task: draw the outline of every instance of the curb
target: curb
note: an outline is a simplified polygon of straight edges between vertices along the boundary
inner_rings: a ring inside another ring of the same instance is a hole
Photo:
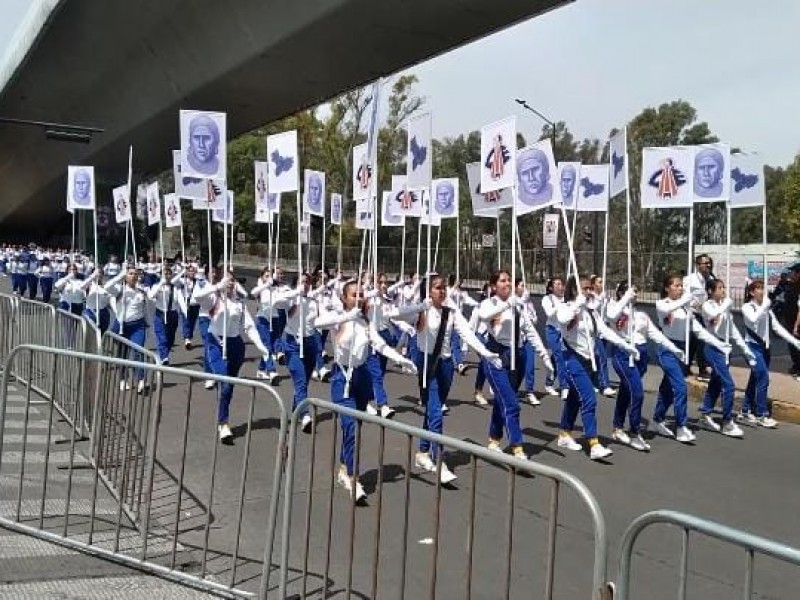
[[[796,403],[786,401],[774,398],[768,398],[768,403],[770,406],[773,418],[781,422],[800,424],[800,406]],[[688,399],[693,402],[700,403],[707,387],[707,384],[691,379],[687,380],[688,390]],[[744,390],[737,387],[735,395],[735,399],[740,401],[734,403],[737,407],[741,405],[741,399],[744,394]]]

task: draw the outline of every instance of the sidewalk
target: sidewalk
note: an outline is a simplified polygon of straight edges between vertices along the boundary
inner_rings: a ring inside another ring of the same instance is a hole
[[[771,405],[772,415],[777,421],[800,424],[800,383],[787,374],[771,372],[768,393],[768,400]],[[735,366],[731,366],[730,370],[736,384],[735,407],[741,406],[750,372],[750,368]],[[700,403],[708,385],[696,380],[695,376],[690,376],[687,381],[689,389],[689,400]]]

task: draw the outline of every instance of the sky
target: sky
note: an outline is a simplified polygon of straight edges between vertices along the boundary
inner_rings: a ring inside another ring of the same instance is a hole
[[[542,124],[535,116],[520,109],[513,98],[522,98],[553,121],[565,121],[576,138],[593,137],[604,139],[612,128],[620,127],[645,108],[678,99],[689,101],[718,137],[744,150],[761,153],[769,165],[788,165],[800,150],[800,120],[795,116],[800,106],[800,0],[578,0],[570,4],[406,70],[419,76],[418,92],[426,98],[426,108],[432,112],[434,133],[437,138],[465,133],[515,113],[519,129],[528,140],[537,138]],[[0,0],[0,56],[4,55],[6,47],[32,0]]]
[[[800,150],[800,54],[800,0],[580,0],[406,70],[419,76],[418,93],[426,98],[426,107],[432,112],[434,136],[438,138],[462,134],[515,113],[519,130],[529,140],[537,138],[543,122],[514,103],[514,98],[523,98],[552,121],[565,121],[575,138],[596,137],[604,140],[611,129],[625,124],[645,108],[681,98],[691,103],[716,136],[743,150],[761,153],[769,165],[788,165]]]

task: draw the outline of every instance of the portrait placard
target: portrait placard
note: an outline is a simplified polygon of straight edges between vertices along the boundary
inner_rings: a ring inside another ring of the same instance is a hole
[[[181,175],[208,179],[227,180],[226,121],[226,113],[189,110],[180,110],[181,159]]]

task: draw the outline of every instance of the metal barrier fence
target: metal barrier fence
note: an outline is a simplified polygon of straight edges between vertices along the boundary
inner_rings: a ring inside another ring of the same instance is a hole
[[[55,308],[51,305],[18,297],[16,305],[15,330],[15,345],[30,344],[53,348],[57,347],[57,338],[54,326],[55,320]],[[29,365],[22,362],[15,374],[16,378],[30,377],[23,382],[32,385],[35,391],[48,399],[52,398],[55,382],[50,376],[52,372],[52,361],[49,355],[37,355],[29,357],[35,364]]]
[[[17,306],[18,298],[12,295],[4,294],[0,294],[0,358],[4,363],[12,348],[16,345],[15,341]]]
[[[263,383],[213,375],[117,358],[28,345],[14,347],[6,361],[0,388],[0,479],[5,501],[0,502],[0,526],[97,556],[199,589],[231,597],[249,596],[260,591],[265,598],[273,552],[289,413],[276,393]],[[58,378],[67,363],[99,371],[92,441],[79,438],[75,429],[60,426],[49,403],[39,403],[29,375],[10,388],[11,374],[40,363],[45,355],[53,366],[52,377]],[[201,384],[212,379],[217,386],[236,385],[231,415],[237,421],[232,445],[217,443],[215,395]],[[140,370],[145,371],[145,381],[155,381],[156,387],[182,385],[187,393],[164,404],[161,394],[139,396],[134,389],[119,389],[119,373],[128,381]],[[105,480],[122,493],[114,494],[106,490]],[[164,413],[171,417],[165,425],[161,419]]]
[[[689,549],[690,531],[739,547],[744,550],[744,573],[742,591],[742,599],[751,600],[754,596],[754,580],[753,575],[755,554],[760,554],[796,566],[800,566],[800,549],[795,548],[718,523],[676,511],[660,510],[647,513],[634,520],[624,533],[621,547],[619,572],[617,580],[617,600],[628,600],[647,596],[635,596],[631,591],[631,580],[633,555],[636,542],[642,532],[653,525],[662,524],[678,526],[682,531],[678,586],[676,598],[683,600],[687,598],[687,589],[689,562]],[[779,596],[774,596],[770,592],[765,597],[797,597],[798,591],[796,578],[792,583],[785,581]],[[732,598],[729,592],[727,597]]]
[[[552,600],[558,583],[571,585],[572,597],[607,599],[611,591],[607,578],[607,545],[605,523],[599,504],[582,482],[565,472],[534,462],[523,461],[482,447],[316,399],[310,399],[293,413],[286,473],[279,597],[331,597],[488,598],[533,597],[534,590],[542,590],[541,598]],[[360,478],[365,489],[374,490],[368,507],[358,507],[349,494],[337,488],[338,426],[343,417],[355,420],[355,473],[368,462],[369,468]],[[451,495],[440,482],[441,460],[435,473],[414,474],[414,443],[420,439],[443,446],[451,465],[459,463],[464,490]],[[310,407],[316,424],[307,444],[298,444],[298,415]],[[593,568],[582,570],[587,577],[584,581],[578,569],[570,573],[569,581],[556,581],[556,557]],[[589,528],[593,533],[593,544],[573,538],[558,525],[568,520],[571,526]],[[576,502],[580,508],[565,518],[559,507]],[[303,476],[304,486],[295,493],[295,481]],[[572,492],[564,503],[563,487]],[[331,565],[332,554],[337,554],[336,566]]]
[[[55,407],[69,424],[77,430],[81,437],[88,435],[88,424],[84,417],[86,413],[85,372],[81,367],[80,361],[64,357],[58,379],[49,389],[53,389],[52,398]],[[54,333],[55,341],[54,348],[84,353],[92,351],[86,346],[89,342],[87,334],[88,329],[87,320],[64,310],[59,309],[54,312]]]

